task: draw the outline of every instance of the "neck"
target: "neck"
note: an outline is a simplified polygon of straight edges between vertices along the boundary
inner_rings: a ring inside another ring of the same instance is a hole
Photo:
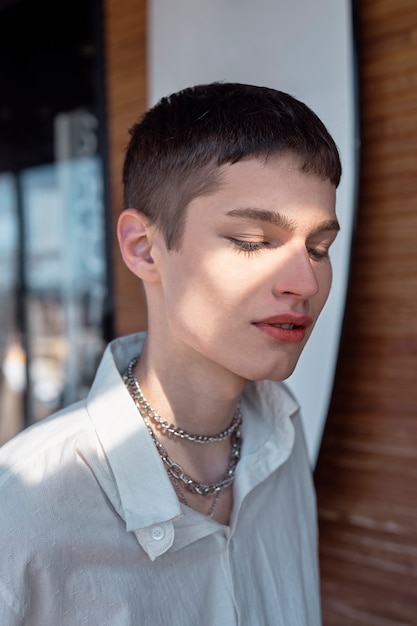
[[[174,365],[166,355],[160,361],[152,355],[152,350],[146,342],[143,352],[134,369],[134,373],[147,400],[165,421],[194,434],[211,435],[217,434],[229,426],[239,402],[246,381],[227,372],[218,371],[216,367],[201,368],[195,361],[190,368],[184,363]]]
[[[171,474],[171,460],[167,470],[177,494],[182,502],[224,524],[228,523],[233,503],[232,483],[236,466],[240,456],[241,439],[240,432],[241,417],[238,405],[241,392],[217,394],[213,393],[202,394],[182,372],[181,378],[175,380],[174,387],[168,384],[172,377],[158,376],[156,368],[150,368],[146,350],[134,367],[132,363],[127,372],[127,382],[152,438],[163,459],[167,458],[165,454],[172,455],[176,468],[182,468],[186,482],[187,497],[183,492],[184,486],[181,482],[177,469]],[[212,485],[206,493],[192,491],[193,484],[200,490],[203,484]],[[179,437],[179,430],[186,431],[187,435]],[[145,391],[143,380],[151,392]],[[190,481],[190,476],[196,477]],[[170,389],[174,391],[170,396]],[[187,385],[183,384],[186,379]]]

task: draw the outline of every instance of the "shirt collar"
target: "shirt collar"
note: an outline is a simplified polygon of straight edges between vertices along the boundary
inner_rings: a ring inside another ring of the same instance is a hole
[[[87,400],[87,410],[105,455],[109,470],[113,475],[120,501],[121,512],[126,522],[127,530],[134,530],[177,518],[182,514],[182,510],[159,455],[123,381],[122,375],[131,359],[141,353],[145,337],[142,332],[132,336],[124,337],[109,344],[106,350]]]

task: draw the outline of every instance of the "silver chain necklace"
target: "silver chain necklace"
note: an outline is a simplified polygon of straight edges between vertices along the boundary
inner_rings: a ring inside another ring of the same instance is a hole
[[[152,407],[144,397],[137,380],[133,373],[133,369],[136,359],[134,359],[129,365],[123,377],[125,383],[155,445],[163,462],[166,466],[168,475],[173,483],[176,491],[178,495],[182,495],[181,500],[187,504],[184,496],[179,486],[175,484],[175,481],[180,481],[190,493],[205,496],[215,496],[215,499],[208,515],[212,516],[214,512],[214,508],[222,492],[233,483],[237,464],[240,458],[242,442],[240,429],[241,419],[241,414],[239,409],[239,422],[230,435],[232,438],[232,446],[228,468],[220,480],[212,483],[207,483],[193,478],[184,471],[182,467],[169,456],[165,447],[160,441],[154,432],[147,417],[147,406],[153,411]],[[225,439],[225,436],[220,439],[214,439],[214,441]]]
[[[190,433],[178,427],[163,420],[153,407],[149,403],[144,396],[138,381],[133,371],[134,367],[138,361],[135,357],[129,364],[126,371],[125,378],[127,377],[128,385],[135,390],[135,395],[141,405],[142,409],[151,420],[158,425],[161,430],[170,433],[171,435],[197,443],[211,443],[221,441],[230,437],[240,427],[242,418],[239,404],[236,409],[230,426],[223,431],[215,435],[198,435]]]
[[[175,491],[180,501],[185,505],[190,506],[178,482],[170,477]],[[215,509],[222,492],[219,490],[216,494],[213,500],[207,513],[208,516],[212,518],[214,515]]]

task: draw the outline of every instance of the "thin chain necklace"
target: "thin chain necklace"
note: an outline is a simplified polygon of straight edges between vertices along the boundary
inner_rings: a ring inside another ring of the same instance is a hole
[[[138,381],[133,370],[138,358],[134,358],[128,365],[125,376],[127,378],[128,384],[135,392],[135,396],[140,404],[142,409],[151,420],[163,431],[165,431],[176,437],[197,443],[211,443],[221,441],[230,437],[236,430],[240,428],[242,418],[239,405],[237,406],[231,423],[228,428],[217,434],[213,435],[198,435],[190,433],[178,427],[163,420],[153,407],[149,403],[144,396]]]
[[[129,365],[123,377],[125,383],[154,443],[165,466],[169,477],[179,498],[183,503],[188,504],[180,485],[191,493],[204,496],[215,496],[210,508],[208,515],[213,518],[216,505],[223,491],[233,483],[237,464],[240,458],[242,441],[240,429],[241,419],[241,414],[239,409],[239,424],[231,431],[232,446],[228,468],[220,480],[212,483],[203,482],[193,478],[184,471],[182,467],[169,456],[167,451],[154,432],[147,417],[149,407],[152,412],[154,411],[151,406],[143,395],[138,382],[132,370],[137,359],[133,359]],[[213,441],[223,440],[227,437],[223,436],[219,439]]]

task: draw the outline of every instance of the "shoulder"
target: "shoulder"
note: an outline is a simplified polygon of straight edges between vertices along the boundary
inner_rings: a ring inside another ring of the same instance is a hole
[[[66,498],[65,494],[75,489],[82,476],[82,465],[77,454],[77,441],[86,435],[86,431],[91,431],[88,417],[82,402],[50,417],[27,429],[0,448],[0,532],[5,536],[9,532],[18,529],[22,540],[26,531],[30,531],[29,525],[36,525],[35,521],[39,521],[39,529],[45,522],[45,514],[53,516],[52,508]],[[70,483],[75,484],[71,490]]]
[[[27,428],[5,444],[0,449],[0,491],[8,475],[22,471],[25,466],[30,465],[38,458],[44,459],[49,454],[57,455],[59,450],[69,439],[73,439],[80,431],[88,427],[88,416],[85,406],[85,402],[81,401],[64,409],[37,423]]]
[[[123,364],[128,358],[127,353],[131,352],[143,338],[139,334],[116,339],[108,345],[104,353],[91,388],[86,398],[65,408],[58,412],[26,429],[0,448],[0,489],[9,475],[23,471],[25,467],[33,466],[38,460],[42,463],[53,463],[52,459],[62,457],[61,450],[68,448],[69,442],[76,440],[82,432],[94,430],[90,414],[92,405],[98,402],[100,406],[100,413],[111,413],[114,417],[109,405],[109,396],[115,399],[113,409],[118,405],[120,394],[125,392],[118,366],[123,368]]]

